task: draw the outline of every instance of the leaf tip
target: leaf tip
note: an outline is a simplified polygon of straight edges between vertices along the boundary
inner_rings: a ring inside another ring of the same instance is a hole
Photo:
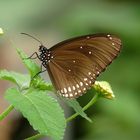
[[[93,123],[93,122],[88,116],[87,120],[91,123]]]

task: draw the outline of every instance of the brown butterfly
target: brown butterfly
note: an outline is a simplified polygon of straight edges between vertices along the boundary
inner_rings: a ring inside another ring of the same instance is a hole
[[[121,45],[121,40],[117,37],[113,35],[109,34],[99,34],[87,35],[74,38],[66,40],[55,45],[49,49],[48,49],[44,46],[42,44],[39,40],[32,36],[28,34],[24,33],[21,33],[27,35],[33,38],[41,43],[41,46],[39,46],[39,50],[40,54],[36,52],[32,54],[29,58],[33,58],[34,55],[42,62],[41,69],[43,65],[46,69],[40,71],[37,75],[42,72],[46,71],[47,70],[51,79],[52,82],[58,94],[59,94],[64,97],[69,98],[75,98],[83,95],[94,83],[97,77],[100,73],[106,69],[106,68],[120,52],[122,44]]]

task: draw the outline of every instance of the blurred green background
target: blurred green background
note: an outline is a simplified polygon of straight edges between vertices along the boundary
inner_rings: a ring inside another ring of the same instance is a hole
[[[123,43],[123,49],[120,55],[98,79],[108,81],[112,86],[116,99],[112,101],[105,99],[100,99],[96,105],[89,109],[87,112],[93,120],[93,123],[89,123],[83,119],[79,118],[74,121],[70,126],[71,130],[66,133],[66,139],[79,140],[127,140],[140,140],[140,73],[139,75],[140,69],[140,3],[135,1],[135,2],[124,0],[119,1],[115,0],[68,0],[70,1],[64,0],[23,0],[25,1],[17,0],[0,0],[0,27],[4,29],[5,34],[0,41],[1,45],[6,47],[0,47],[0,69],[5,69],[25,72],[24,67],[15,52],[10,46],[14,45],[18,47],[22,47],[28,55],[37,50],[38,43],[28,37],[22,36],[18,33],[22,32],[26,32],[38,37],[48,48],[58,42],[68,38],[86,34],[106,32],[115,34],[120,37]],[[91,95],[85,95],[79,99],[81,104],[85,104]]]

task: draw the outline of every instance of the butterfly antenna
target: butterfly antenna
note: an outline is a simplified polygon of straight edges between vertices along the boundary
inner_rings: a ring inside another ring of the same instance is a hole
[[[26,35],[34,39],[40,43],[42,45],[44,44],[39,40],[33,36],[29,34],[25,33],[21,33],[21,34]]]

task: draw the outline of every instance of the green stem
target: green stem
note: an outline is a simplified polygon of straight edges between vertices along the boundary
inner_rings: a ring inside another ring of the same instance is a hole
[[[96,102],[99,97],[99,95],[97,92],[94,97],[81,109],[84,111],[88,109],[90,107]],[[40,134],[36,134],[38,135],[35,135],[25,139],[26,140],[35,140],[44,136],[45,135]],[[67,117],[66,122],[68,122],[72,120],[78,116],[80,114],[76,113],[74,114],[68,118]]]
[[[97,100],[99,96],[99,94],[97,92],[94,97],[81,109],[84,111],[86,110],[94,104]],[[68,118],[67,117],[66,122],[68,122],[72,120],[78,116],[80,114],[76,113],[74,114]]]
[[[36,135],[30,137],[23,140],[35,140],[40,138],[44,136],[45,135],[40,134],[36,134]]]
[[[11,105],[1,114],[0,115],[0,121],[1,121],[15,108],[13,107],[15,106]]]

